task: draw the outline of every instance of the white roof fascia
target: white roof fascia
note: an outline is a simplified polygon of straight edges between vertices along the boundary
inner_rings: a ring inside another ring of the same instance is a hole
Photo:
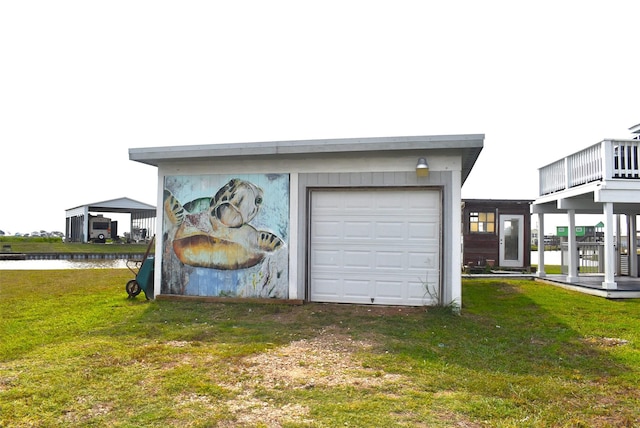
[[[300,154],[391,151],[403,150],[464,149],[483,148],[484,134],[464,135],[393,137],[341,139],[307,140],[220,144],[174,146],[142,148],[129,148],[129,159],[156,166],[160,161],[192,158],[215,157]]]
[[[387,153],[405,151],[425,151],[442,150],[460,153],[462,163],[462,183],[464,183],[483,148],[484,142],[484,134],[468,134],[460,135],[385,137],[283,141],[176,146],[141,148],[129,148],[129,159],[138,162],[158,167],[160,164],[194,159],[237,158],[262,156],[266,157],[277,156],[304,156],[308,158],[317,154],[380,153]]]
[[[153,210],[157,208],[154,206],[125,197],[86,204],[71,208],[67,209],[67,211],[73,210],[77,208],[81,208],[85,206],[91,207],[106,208],[121,208],[125,209],[148,210],[148,209]]]

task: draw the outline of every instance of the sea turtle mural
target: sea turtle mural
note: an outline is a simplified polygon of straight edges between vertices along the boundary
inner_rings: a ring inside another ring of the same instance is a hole
[[[221,188],[213,198],[200,198],[182,205],[168,190],[164,190],[164,207],[167,218],[177,229],[173,239],[173,249],[179,260],[186,265],[225,270],[233,270],[251,267],[261,262],[267,254],[275,251],[284,245],[282,240],[272,232],[258,230],[248,223],[257,215],[263,200],[263,192],[261,188],[247,181],[239,179],[232,179]]]
[[[289,231],[289,177],[285,174],[251,174],[235,176],[215,175],[165,176],[162,279],[162,293],[206,296],[288,298],[288,252],[286,241]]]

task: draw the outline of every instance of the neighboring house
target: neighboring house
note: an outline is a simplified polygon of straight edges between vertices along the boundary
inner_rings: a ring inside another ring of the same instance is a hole
[[[484,135],[450,135],[201,145],[129,149],[130,160],[158,167],[158,217],[163,228],[156,245],[154,295],[281,299],[302,301],[392,305],[461,305],[460,247],[461,188],[483,148]]]
[[[640,124],[630,128],[635,138],[624,140],[605,140],[554,162],[539,169],[539,196],[532,205],[532,213],[537,215],[540,230],[544,230],[544,214],[567,214],[568,263],[567,282],[578,282],[579,270],[579,252],[576,237],[575,214],[599,214],[605,216],[603,232],[604,278],[601,285],[603,289],[617,289],[616,274],[619,270],[622,255],[615,249],[621,247],[614,242],[614,236],[620,237],[625,234],[614,233],[614,225],[620,225],[620,216],[626,217],[627,232],[626,236],[636,236],[637,228],[636,216],[640,214],[640,170],[639,157],[640,141],[637,136],[640,132]],[[637,241],[632,239],[626,244],[632,257],[627,259],[629,277],[638,277]],[[538,276],[543,277],[547,276],[544,269],[544,247],[540,246]]]
[[[531,230],[530,200],[515,200],[465,199],[462,204],[463,264],[465,270],[472,271],[488,267],[524,270],[530,270]]]
[[[599,242],[603,240],[604,234],[603,229],[605,224],[601,222],[594,226],[577,226],[573,229],[575,234],[577,242]],[[564,242],[568,241],[568,226],[556,226],[556,235]]]
[[[530,242],[531,246],[537,246],[539,241],[539,232],[537,228],[532,228],[531,231],[531,238]]]

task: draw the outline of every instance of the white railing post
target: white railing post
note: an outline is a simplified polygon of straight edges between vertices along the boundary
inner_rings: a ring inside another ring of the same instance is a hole
[[[605,246],[604,252],[605,264],[605,275],[604,280],[602,283],[602,288],[607,289],[617,289],[617,284],[615,278],[616,249],[614,245],[613,208],[613,203],[609,202],[603,203],[603,214],[605,218],[604,224],[605,224],[604,236]]]
[[[544,181],[544,168],[538,168],[538,187],[539,185],[538,194],[539,196],[543,195],[545,190]]]
[[[570,283],[578,281],[578,255],[576,243],[575,218],[575,210],[571,209],[567,211],[568,215],[568,224],[569,222],[568,231],[568,270],[566,278],[566,281]]]
[[[607,180],[613,178],[614,154],[613,145],[612,141],[608,140],[601,141],[602,170],[602,179]]]
[[[637,141],[635,141],[630,143],[630,151],[632,175],[633,178],[640,178],[640,158],[639,160],[640,152],[640,146]]]
[[[567,188],[573,187],[594,181],[601,178],[601,146],[597,144],[573,154],[568,157],[568,179]]]
[[[544,238],[544,213],[537,213],[539,226],[538,237],[538,261],[537,276],[541,278],[546,277],[544,251],[545,247]]]
[[[565,165],[566,159],[562,159],[539,169],[539,194],[544,195],[563,190],[567,188],[566,174],[565,173],[566,167]]]

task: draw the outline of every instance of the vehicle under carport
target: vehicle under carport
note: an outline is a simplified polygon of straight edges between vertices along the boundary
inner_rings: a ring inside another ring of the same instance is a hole
[[[66,210],[65,242],[89,242],[97,239],[97,242],[104,242],[109,237],[113,239],[120,239],[117,235],[117,224],[109,224],[109,235],[105,232],[101,237],[99,232],[93,236],[90,230],[91,219],[99,218],[99,216],[111,223],[110,219],[106,214],[130,214],[130,235],[129,240],[138,241],[147,241],[155,235],[156,225],[156,207],[151,205],[125,197],[78,206]]]

